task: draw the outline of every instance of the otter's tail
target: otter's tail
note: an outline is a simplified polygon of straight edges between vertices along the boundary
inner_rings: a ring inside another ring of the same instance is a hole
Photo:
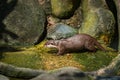
[[[103,48],[99,42],[95,41],[95,46],[101,50],[104,51],[106,51],[105,48]]]

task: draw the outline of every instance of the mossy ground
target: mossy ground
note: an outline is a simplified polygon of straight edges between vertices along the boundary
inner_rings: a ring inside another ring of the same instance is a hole
[[[3,54],[3,58],[0,60],[3,62],[17,66],[22,67],[30,68],[39,69],[39,68],[42,69],[43,67],[42,61],[40,60],[42,60],[40,56],[37,52],[25,51],[22,51],[18,52],[5,52],[7,53]]]
[[[80,54],[75,54],[74,57],[75,60],[82,65],[84,65],[85,66],[84,71],[90,71],[97,70],[106,66],[109,65],[109,64],[113,58],[115,58],[116,55],[117,57],[117,53],[113,52],[108,52],[98,51],[95,53],[90,52],[92,53],[88,52],[87,52]]]
[[[36,69],[51,70],[63,67],[72,66],[72,67],[76,67],[83,70],[84,71],[90,71],[99,69],[99,68],[107,66],[116,55],[117,57],[117,53],[113,52],[108,52],[98,51],[94,53],[92,52],[75,53],[72,53],[68,54],[68,53],[62,56],[57,56],[56,54],[57,50],[55,49],[49,49],[44,47],[43,45],[45,42],[44,40],[43,42],[35,46],[28,48],[22,48],[21,51],[11,52],[5,52],[4,51],[3,56],[0,60],[0,61],[14,65],[19,67],[23,67]]]

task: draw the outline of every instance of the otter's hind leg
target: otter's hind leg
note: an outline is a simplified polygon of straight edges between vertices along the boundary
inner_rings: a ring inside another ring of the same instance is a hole
[[[91,51],[96,52],[96,49],[94,45],[87,45],[86,48],[87,49]]]
[[[84,45],[86,49],[90,50],[91,51],[96,52],[96,48],[95,47],[94,42],[91,38],[90,40],[86,41],[85,45]]]

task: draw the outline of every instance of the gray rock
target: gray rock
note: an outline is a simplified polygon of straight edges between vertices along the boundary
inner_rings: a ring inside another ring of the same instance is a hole
[[[46,15],[48,15],[52,13],[50,0],[38,0],[39,2],[39,3],[45,11]]]
[[[18,45],[16,46],[23,45],[25,46],[32,45],[38,41],[42,34],[44,30],[46,20],[44,11],[43,10],[39,4],[38,5],[38,0],[9,0],[9,2],[7,2],[7,0],[4,1],[1,1],[4,6],[5,4],[5,7],[0,7],[1,8],[5,8],[2,10],[0,10],[0,12],[4,13],[0,16],[4,16],[4,17],[0,19],[2,19],[1,24],[2,22],[2,36],[4,36],[4,37],[3,41],[8,44],[11,45]],[[5,13],[7,14],[4,14]]]
[[[59,18],[67,18],[71,17],[74,13],[74,12],[79,5],[80,1],[81,0],[75,0],[77,1],[73,0],[51,0],[51,4],[52,10],[53,15],[54,15]]]
[[[57,24],[53,26],[55,27],[53,27],[48,31],[47,38],[52,39],[58,39],[67,38],[76,34],[77,34],[77,30],[76,30],[73,28],[67,25],[60,23]]]
[[[114,33],[115,27],[114,28],[115,24],[115,20],[113,15],[111,11],[104,6],[107,6],[104,0],[95,1],[93,0],[87,0],[82,2],[83,4],[83,13],[84,17],[83,15],[84,19],[81,27],[79,30],[79,33],[86,33],[96,38],[102,42],[103,43],[107,45],[110,45],[112,37]]]
[[[107,77],[102,76],[98,76],[94,79],[97,80],[120,80],[120,76],[105,76]]]
[[[58,69],[48,72],[47,74],[42,74],[39,76],[35,78],[31,79],[32,80],[89,80],[89,77],[84,73],[78,69],[74,67],[66,67]]]
[[[5,77],[7,76],[0,75],[0,80],[9,80],[9,78]]]
[[[88,76],[83,72],[79,69],[74,67],[63,67],[65,68],[61,68],[53,71],[52,75],[56,76],[56,78],[57,76],[59,80],[88,80]]]
[[[57,77],[50,74],[42,74],[32,79],[29,80],[59,80]]]

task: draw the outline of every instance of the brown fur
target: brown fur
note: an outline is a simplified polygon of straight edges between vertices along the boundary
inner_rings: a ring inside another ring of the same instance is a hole
[[[101,44],[97,42],[97,40],[89,35],[85,34],[78,34],[74,36],[66,39],[58,40],[50,40],[45,43],[45,46],[48,47],[54,47],[58,49],[58,51],[57,55],[61,55],[67,51],[76,51],[84,49],[87,49],[91,51],[96,51],[96,47],[101,50],[104,51],[106,50],[100,45]]]

